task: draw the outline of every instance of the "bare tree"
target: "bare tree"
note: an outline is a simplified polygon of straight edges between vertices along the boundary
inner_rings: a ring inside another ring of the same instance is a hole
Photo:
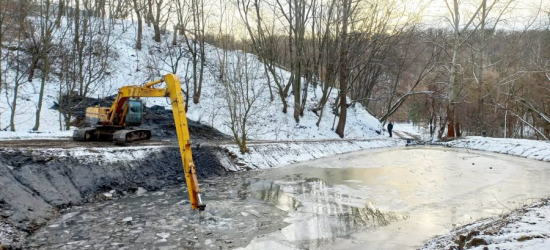
[[[308,13],[303,13],[306,3],[302,1],[292,1],[278,2],[277,7],[274,7],[268,2],[257,0],[252,1],[239,1],[239,12],[245,24],[254,49],[259,56],[265,66],[266,76],[275,83],[276,90],[283,106],[281,111],[286,114],[288,109],[288,103],[286,99],[291,88],[296,101],[301,99],[300,94],[294,95],[294,88],[300,89],[302,73],[298,73],[299,78],[295,78],[296,70],[304,67],[295,67],[304,64],[303,62],[297,62],[297,60],[305,61],[305,58],[296,58],[296,53],[305,53],[304,38],[295,38],[303,33],[300,33],[305,30],[306,14]],[[281,15],[284,16],[284,21],[288,23],[286,32],[288,36],[284,38],[280,37],[276,27],[276,17]],[[291,76],[286,84],[277,71],[278,67],[291,71]],[[303,107],[298,108],[295,104],[294,110],[299,112],[299,114],[295,112],[295,115],[303,115]],[[272,94],[271,85],[268,85],[270,92],[271,100],[274,99]],[[284,43],[281,39],[287,39],[286,46],[279,45]],[[295,48],[297,44],[304,49],[298,50]],[[303,12],[295,15],[294,11],[301,11]],[[296,16],[302,17],[300,21]],[[269,19],[268,15],[274,17]],[[250,16],[254,20],[249,20]],[[297,29],[294,27],[302,27]]]
[[[438,91],[431,90],[425,91],[418,91],[416,90],[424,81],[440,64],[439,60],[441,56],[442,48],[434,45],[428,41],[421,35],[417,35],[416,29],[413,28],[403,39],[403,44],[398,45],[400,51],[396,52],[399,59],[394,67],[395,70],[393,83],[389,85],[387,107],[386,111],[379,120],[384,124],[388,118],[396,112],[405,102],[408,98],[415,95],[424,94],[430,95]],[[405,88],[405,91],[399,91],[397,87]]]
[[[261,66],[256,60],[252,60],[244,53],[232,53],[232,59],[227,58],[228,54],[224,52],[224,61],[232,60],[232,63],[224,66],[223,69],[225,71],[221,80],[225,90],[226,107],[229,114],[229,127],[233,134],[234,141],[239,147],[241,154],[247,153],[247,144],[249,133],[249,125],[260,110],[260,106],[256,105],[265,90],[265,85],[258,82],[261,75]]]
[[[143,0],[132,0],[132,6],[136,15],[137,19],[137,23],[138,27],[137,30],[136,45],[136,49],[140,50],[142,49],[143,29],[143,22],[142,18],[145,7]]]
[[[51,0],[41,0],[39,8],[39,15],[38,28],[39,30],[38,37],[35,37],[33,43],[36,48],[39,48],[37,58],[42,61],[41,80],[38,103],[35,118],[35,124],[32,130],[37,131],[40,125],[40,114],[42,109],[44,92],[46,82],[48,78],[50,71],[51,64],[50,55],[50,50],[52,46],[53,33],[55,28],[55,19],[51,16],[53,12]]]
[[[5,19],[10,19],[11,25],[2,30],[4,32],[10,29],[10,33],[15,36],[10,39],[8,43],[11,48],[6,55],[6,70],[14,73],[9,75],[8,81],[13,84],[11,92],[12,97],[11,104],[9,99],[10,93],[6,92],[7,102],[11,112],[10,117],[10,122],[8,126],[11,131],[16,131],[15,119],[17,108],[17,101],[19,97],[19,88],[23,83],[29,68],[27,65],[26,61],[29,60],[28,56],[25,52],[25,38],[23,34],[25,33],[29,3],[28,1],[23,1],[17,4],[11,3],[12,5],[9,12],[5,9],[2,16],[2,21],[8,21]],[[5,58],[0,58],[2,61]]]
[[[169,19],[169,15],[171,11],[171,2],[163,0],[147,0],[148,21],[153,25],[154,33],[153,40],[160,44],[161,40],[161,26],[165,26],[162,24]]]
[[[200,100],[204,75],[204,70],[206,62],[205,43],[206,16],[205,9],[205,4],[204,0],[192,0],[186,4],[182,4],[181,2],[176,2],[176,8],[178,16],[178,22],[177,26],[183,34],[184,40],[188,50],[191,54],[193,86],[193,103],[197,104]]]
[[[4,59],[4,55],[1,46],[3,44],[4,40],[4,35],[6,32],[6,28],[4,28],[4,27],[8,21],[8,15],[10,14],[8,9],[8,3],[11,1],[1,1],[0,4],[0,93],[1,93],[4,82],[4,78],[3,77],[4,71],[2,66],[2,62]]]
[[[302,79],[306,64],[305,51],[305,34],[307,22],[309,21],[313,6],[310,1],[300,0],[288,0],[284,2],[276,0],[280,12],[288,24],[288,48],[291,59],[290,67],[291,75],[289,80],[292,84],[292,94],[294,97],[294,109],[293,116],[296,122],[299,123],[300,118],[303,114],[301,103],[302,83]]]
[[[326,6],[321,3],[321,4],[314,14],[314,26],[317,25],[316,32],[311,32],[317,36],[316,40],[314,39],[313,44],[318,44],[313,46],[317,48],[317,54],[314,58],[313,66],[314,84],[316,86],[318,80],[322,87],[322,95],[319,102],[312,110],[318,117],[316,124],[319,128],[323,115],[324,109],[335,84],[336,67],[338,55],[336,49],[338,45],[335,37],[339,36],[340,29],[339,25],[333,25],[333,20],[335,20],[336,6],[337,1],[335,0],[328,2]]]

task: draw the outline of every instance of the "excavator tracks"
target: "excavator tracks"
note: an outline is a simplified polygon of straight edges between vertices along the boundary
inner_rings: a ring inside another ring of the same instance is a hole
[[[76,130],[73,133],[73,140],[76,141],[97,141],[98,139],[96,132],[97,132],[95,128],[84,128]]]
[[[151,137],[151,131],[149,130],[117,130],[113,135],[113,141],[118,145],[124,145],[127,143],[131,143],[136,141],[149,140]]]
[[[127,145],[125,144],[138,141],[149,140],[151,137],[151,130],[135,130],[129,129],[117,130],[106,128],[99,127],[97,128],[85,128],[74,131],[73,136],[73,141],[114,141],[116,145]]]

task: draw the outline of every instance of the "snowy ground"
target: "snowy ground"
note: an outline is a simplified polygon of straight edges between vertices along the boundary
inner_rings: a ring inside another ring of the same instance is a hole
[[[448,249],[474,249],[478,250],[487,249],[523,249],[538,250],[549,249],[550,245],[550,200],[546,199],[541,201],[514,211],[508,214],[479,221],[456,229],[444,236],[433,239],[421,248],[423,250]]]
[[[241,155],[237,146],[225,146],[231,153],[237,157],[233,162],[237,163],[228,170],[235,171],[257,169],[263,169],[282,166],[294,163],[307,161],[319,158],[361,150],[388,147],[403,146],[407,143],[403,140],[386,138],[388,139],[376,139],[354,140],[341,141],[337,140],[325,141],[302,141],[278,143],[260,143],[249,145],[250,152],[244,155]]]
[[[497,138],[492,138],[472,136],[461,139],[440,143],[449,147],[464,148],[487,151],[523,157],[544,161],[550,161],[550,142],[521,139]]]

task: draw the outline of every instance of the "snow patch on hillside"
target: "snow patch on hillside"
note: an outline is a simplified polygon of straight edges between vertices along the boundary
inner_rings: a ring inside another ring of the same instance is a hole
[[[539,141],[523,139],[493,138],[471,136],[463,139],[459,139],[447,142],[441,142],[441,144],[449,147],[464,148],[487,151],[492,152],[517,156],[544,161],[550,161],[550,142],[544,141]]]

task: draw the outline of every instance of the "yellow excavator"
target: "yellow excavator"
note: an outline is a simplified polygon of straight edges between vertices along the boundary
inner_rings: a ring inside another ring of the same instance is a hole
[[[193,210],[198,208],[201,212],[206,208],[202,201],[195,168],[192,157],[191,144],[180,81],[176,75],[172,74],[167,74],[161,79],[139,86],[125,86],[120,88],[114,101],[110,108],[106,107],[88,107],[86,110],[86,121],[93,125],[91,127],[74,130],[73,139],[77,141],[115,141],[115,143],[123,145],[127,143],[142,140],[148,140],[151,136],[151,130],[135,129],[131,128],[141,124],[143,113],[143,103],[137,98],[146,97],[169,97],[171,102],[180,151],[191,204]],[[152,88],[164,81],[166,88]]]

